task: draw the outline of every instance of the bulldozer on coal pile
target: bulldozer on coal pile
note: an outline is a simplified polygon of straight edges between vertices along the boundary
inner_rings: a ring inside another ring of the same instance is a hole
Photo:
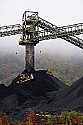
[[[27,81],[31,81],[34,80],[34,76],[33,73],[29,72],[24,72],[26,73],[21,73],[19,76],[17,82],[16,80],[16,84],[21,84]]]
[[[48,74],[52,76],[53,74],[51,70],[47,69],[46,75],[47,74]]]

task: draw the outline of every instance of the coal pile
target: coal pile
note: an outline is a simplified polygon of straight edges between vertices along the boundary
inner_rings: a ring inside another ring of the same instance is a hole
[[[83,112],[83,77],[79,79],[79,80],[72,84],[72,86],[67,86],[57,78],[50,74],[48,74],[46,70],[42,70],[36,71],[32,69],[31,70],[30,72],[34,75],[34,80],[32,80],[26,81],[21,84],[17,84],[17,83],[19,76],[16,77],[8,87],[3,86],[5,85],[0,85],[0,110],[1,112],[5,112],[9,115],[10,119],[22,119],[24,114],[27,110],[29,108],[35,108],[33,109],[37,112],[46,112],[44,111],[51,112],[56,112],[59,114],[63,111],[68,111],[72,110],[79,111]],[[23,74],[27,73],[26,72],[26,70],[21,73]]]
[[[43,102],[45,103],[39,103],[41,104],[37,106],[36,109],[38,111],[42,111],[46,112],[44,111],[57,112],[59,114],[64,111],[70,111],[74,110],[75,111],[79,111],[83,112],[83,77],[81,78],[70,86],[71,87],[67,87],[65,90],[65,87],[63,91],[61,90],[58,92],[52,92],[51,100],[46,102],[47,103]]]
[[[35,107],[41,103],[42,101],[46,102],[46,101],[50,100],[50,95],[49,97],[47,93],[53,92],[53,91],[57,92],[62,89],[66,87],[66,85],[58,79],[54,77],[51,75],[47,74],[47,71],[45,70],[36,71],[32,69],[30,72],[34,75],[34,80],[31,81],[31,80],[23,82],[22,84],[18,84],[16,83],[19,77],[18,75],[12,82],[11,85],[10,85],[7,87],[2,84],[1,86],[0,84],[0,109],[2,112],[6,112],[6,114],[10,114],[13,118],[13,115],[18,117],[19,112],[22,112],[19,114],[22,114],[26,112],[27,108],[30,108]],[[21,73],[24,74],[25,74],[26,70]]]

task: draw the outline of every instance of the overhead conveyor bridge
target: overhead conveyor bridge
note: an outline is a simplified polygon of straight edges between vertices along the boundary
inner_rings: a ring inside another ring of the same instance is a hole
[[[83,34],[83,23],[80,23],[66,26],[58,27],[47,21],[39,17],[38,12],[26,11],[25,11],[22,17],[22,25],[18,24],[14,25],[4,26],[0,27],[0,37],[11,36],[11,35],[22,34],[20,38],[19,44],[21,45],[25,45],[26,47],[26,68],[27,68],[31,65],[33,68],[34,66],[34,46],[38,43],[40,43],[38,42],[44,40],[60,38],[65,40],[71,43],[76,46],[81,47],[79,48],[83,49],[83,41],[82,39],[77,37],[77,35]]]
[[[11,36],[12,35],[21,34],[22,32],[22,26],[19,24],[14,25],[4,26],[0,27],[0,37]]]

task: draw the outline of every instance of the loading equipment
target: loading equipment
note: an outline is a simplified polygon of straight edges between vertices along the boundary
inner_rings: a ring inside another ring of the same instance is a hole
[[[66,26],[58,27],[47,21],[39,17],[38,12],[26,11],[25,11],[22,17],[22,25],[18,24],[14,25],[4,26],[0,27],[0,37],[11,36],[11,35],[22,34],[19,41],[19,45],[23,45],[26,46],[26,64],[25,68],[28,69],[31,65],[34,69],[34,46],[38,43],[40,42],[38,41],[53,39],[60,38],[65,40],[75,45],[76,46],[81,47],[79,48],[83,49],[83,40],[77,37],[76,35],[78,35],[83,34],[83,23],[80,23]]]

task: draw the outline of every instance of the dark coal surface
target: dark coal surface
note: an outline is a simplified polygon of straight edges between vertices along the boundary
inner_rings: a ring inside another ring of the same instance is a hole
[[[63,92],[61,89],[59,92],[53,92],[53,98],[49,101],[42,103],[39,104],[36,108],[37,111],[46,111],[57,112],[59,114],[64,111],[69,111],[73,110],[75,111],[79,111],[83,112],[83,77],[81,78],[70,86],[71,87],[64,88]]]
[[[9,115],[10,119],[22,119],[24,114],[28,109],[28,108],[32,108],[37,112],[46,112],[44,111],[52,112],[56,112],[59,114],[63,111],[68,111],[72,110],[79,111],[83,112],[83,77],[79,79],[79,80],[72,84],[72,86],[67,86],[57,78],[51,75],[47,74],[45,70],[36,71],[32,69],[31,70],[31,71],[35,77],[35,79],[31,81],[27,81],[22,83],[23,84],[16,84],[17,79],[18,81],[19,76],[15,78],[12,82],[10,86],[6,87],[4,85],[0,85],[0,111],[5,112]],[[26,70],[22,72],[23,73],[27,72],[26,71]]]

